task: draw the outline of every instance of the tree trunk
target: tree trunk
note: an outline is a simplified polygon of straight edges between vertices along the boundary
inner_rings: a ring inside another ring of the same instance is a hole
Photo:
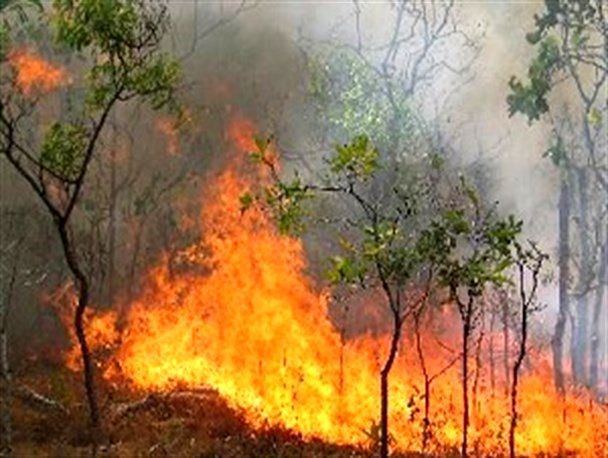
[[[602,311],[602,306],[606,304],[603,300],[606,289],[606,285],[608,282],[608,230],[606,230],[605,239],[601,252],[601,258],[598,276],[598,288],[596,294],[594,306],[591,333],[590,367],[589,374],[589,384],[592,389],[597,389],[599,384],[599,376],[600,342],[602,338],[600,334],[600,323]]]
[[[495,359],[494,350],[494,343],[496,312],[493,304],[492,304],[490,324],[489,354],[490,377],[490,381],[491,391],[492,398],[495,398],[495,387],[496,383],[495,376],[495,364],[494,357]]]
[[[501,297],[503,329],[503,365],[505,377],[505,397],[507,397],[509,392],[511,383],[510,378],[509,355],[509,341],[510,337],[509,326],[509,312],[507,298],[505,294],[501,292]]]
[[[463,458],[468,457],[468,429],[470,421],[468,387],[468,352],[469,346],[468,344],[472,328],[473,298],[469,297],[463,317],[463,338],[462,347],[463,369],[462,377],[463,411],[463,419],[462,442],[461,453]]]
[[[115,257],[116,225],[116,210],[117,194],[116,171],[116,146],[111,150],[110,167],[110,193],[109,198],[108,249],[108,259],[107,272],[108,276],[107,291],[107,302],[110,307],[113,303],[114,297]]]
[[[1,413],[1,419],[0,434],[1,438],[0,445],[0,456],[8,456],[11,454],[12,442],[12,428],[11,415],[12,393],[12,379],[8,357],[8,339],[6,325],[8,310],[8,304],[4,303],[0,312],[0,321],[1,325],[0,334],[0,363],[2,388],[2,398],[0,401],[2,406]]]
[[[477,416],[479,412],[479,406],[477,394],[478,394],[480,376],[483,369],[482,366],[482,352],[483,342],[485,335],[484,325],[485,318],[484,314],[484,310],[482,308],[482,315],[480,319],[481,325],[480,332],[479,332],[475,347],[475,371],[473,381],[472,392],[473,414],[475,416]]]
[[[581,258],[580,279],[578,284],[581,294],[578,300],[576,313],[575,332],[573,336],[574,347],[572,356],[573,360],[573,374],[575,382],[586,384],[588,380],[587,377],[587,359],[589,334],[588,329],[589,314],[588,297],[587,291],[592,277],[591,267],[592,258],[591,249],[589,241],[588,218],[588,181],[586,171],[580,168],[577,172],[578,189],[579,221],[579,226],[578,231],[581,250]]]
[[[12,395],[12,377],[9,360],[8,347],[8,318],[12,302],[14,286],[17,275],[17,261],[13,258],[13,265],[11,271],[10,276],[6,285],[6,291],[2,291],[3,296],[0,300],[0,382],[3,387],[2,394],[0,401],[1,405],[0,414],[1,414],[0,435],[0,456],[9,456],[12,451],[12,419],[11,415]],[[19,249],[20,242],[15,249]]]
[[[552,342],[554,380],[556,388],[560,393],[564,393],[565,385],[563,370],[563,343],[565,330],[566,320],[569,310],[568,284],[569,276],[569,234],[570,212],[570,192],[566,177],[562,177],[559,201],[559,253],[558,257],[559,273],[559,306],[558,315],[554,330]]]
[[[401,331],[401,319],[398,313],[394,311],[393,323],[394,325],[389,354],[387,359],[381,371],[381,375],[380,379],[381,385],[381,416],[380,420],[381,424],[380,451],[380,458],[387,458],[389,455],[389,432],[388,425],[389,403],[388,378],[396,357]]]
[[[430,437],[430,395],[431,397],[430,388],[431,383],[422,347],[420,329],[420,317],[417,313],[415,316],[415,329],[416,349],[424,380],[424,415],[423,420],[422,443],[421,449],[423,454],[426,454],[426,450],[428,445],[428,441]]]
[[[510,458],[515,458],[515,434],[518,418],[517,406],[518,394],[518,382],[520,369],[525,357],[526,351],[528,327],[528,313],[527,300],[524,294],[524,275],[523,270],[520,270],[520,282],[521,304],[521,334],[520,343],[515,363],[513,369],[511,391],[511,413],[509,433],[509,448]]]
[[[75,331],[78,341],[81,353],[83,365],[83,373],[86,395],[89,407],[91,428],[94,436],[92,441],[95,443],[97,439],[96,435],[100,426],[100,417],[94,387],[94,378],[92,361],[90,351],[86,339],[83,320],[89,297],[89,286],[88,279],[79,265],[71,243],[65,221],[61,220],[56,222],[63,248],[66,261],[71,272],[75,280],[78,293],[77,304],[74,316],[74,321]]]

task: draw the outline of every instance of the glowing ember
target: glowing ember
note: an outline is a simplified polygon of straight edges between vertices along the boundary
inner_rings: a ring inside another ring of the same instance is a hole
[[[47,62],[34,52],[27,50],[12,51],[8,56],[8,61],[14,69],[16,73],[16,85],[26,96],[30,96],[36,90],[47,92],[54,90],[67,82],[66,75],[63,69],[57,67]]]
[[[179,386],[212,386],[235,407],[243,409],[252,425],[277,424],[299,431],[306,437],[317,437],[337,443],[365,444],[379,411],[379,367],[388,346],[386,338],[363,335],[344,341],[328,317],[327,295],[316,291],[307,275],[304,251],[300,240],[279,236],[265,214],[254,207],[242,216],[238,197],[263,176],[241,173],[248,163],[244,152],[252,149],[253,125],[245,119],[236,119],[226,131],[234,147],[232,164],[203,192],[204,206],[200,220],[203,240],[183,252],[183,258],[198,269],[170,269],[167,258],[150,272],[147,289],[131,306],[120,349],[112,356],[119,362],[104,372],[107,379],[125,378],[142,390],[168,390]],[[548,366],[521,380],[520,421],[517,441],[520,454],[558,454],[569,450],[579,456],[601,456],[608,437],[608,412],[582,395],[563,399],[554,392]],[[423,380],[413,343],[405,338],[391,378],[391,408],[390,429],[396,448],[419,451],[422,437]],[[430,448],[441,452],[458,446],[461,435],[461,391],[459,365],[455,364],[432,383]],[[508,427],[508,401],[499,390],[493,393],[482,376],[472,402],[473,420],[470,437],[481,454],[494,455],[505,453]],[[453,332],[432,329],[423,334],[423,347],[431,375],[444,370],[459,356],[444,345],[437,345],[439,335],[452,349],[460,346]],[[103,316],[90,321],[90,339],[99,347],[105,331],[109,342],[115,340],[115,332],[108,324],[111,319]],[[448,311],[441,315],[444,324],[453,317]]]

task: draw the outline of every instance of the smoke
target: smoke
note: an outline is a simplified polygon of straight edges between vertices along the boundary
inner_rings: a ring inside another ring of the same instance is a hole
[[[201,164],[224,163],[223,139],[217,136],[230,117],[240,112],[256,122],[261,134],[274,133],[287,160],[293,151],[304,151],[291,166],[301,168],[301,158],[313,170],[321,165],[322,152],[315,151],[306,78],[307,69],[302,47],[323,43],[356,46],[359,38],[371,46],[389,41],[396,12],[384,4],[359,4],[360,16],[355,3],[265,3],[239,12],[239,5],[228,4],[223,9],[217,5],[178,2],[170,4],[175,23],[171,50],[179,55],[185,55],[184,68],[189,87],[186,93],[187,102],[194,110],[201,140],[194,147],[203,149]],[[538,241],[541,247],[555,258],[557,226],[555,207],[558,171],[541,153],[546,149],[549,129],[540,122],[530,127],[523,117],[509,117],[507,107],[508,81],[512,75],[525,75],[533,51],[524,36],[534,25],[533,15],[543,6],[538,3],[474,3],[457,4],[454,14],[457,25],[472,43],[453,38],[431,50],[436,61],[444,60],[456,68],[472,58],[470,65],[461,73],[447,71],[437,72],[429,82],[414,93],[412,102],[418,106],[431,132],[439,132],[443,145],[450,149],[456,165],[468,170],[477,171],[484,181],[484,192],[489,191],[503,213],[513,213],[524,221],[525,236]],[[322,269],[324,256],[329,248],[326,234],[307,236],[311,264]],[[543,319],[548,330],[552,324],[557,302],[556,286],[550,282],[540,293],[542,302],[550,304]],[[409,55],[405,54],[397,65],[406,65]]]

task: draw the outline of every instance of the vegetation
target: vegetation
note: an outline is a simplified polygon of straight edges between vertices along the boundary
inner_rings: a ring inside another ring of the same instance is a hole
[[[53,3],[53,23],[56,45],[81,54],[90,63],[80,103],[69,112],[63,114],[69,121],[55,122],[48,128],[37,146],[32,146],[24,141],[24,130],[32,127],[28,121],[39,105],[39,98],[31,98],[24,87],[18,92],[19,69],[12,65],[10,55],[5,53],[1,56],[4,74],[12,75],[3,81],[0,120],[2,124],[2,154],[29,185],[44,205],[52,219],[62,244],[65,260],[71,272],[78,291],[74,322],[82,356],[84,378],[92,428],[98,429],[100,420],[99,410],[94,388],[93,365],[87,343],[83,320],[89,301],[89,282],[71,237],[70,220],[84,185],[88,170],[112,110],[117,103],[140,99],[149,102],[154,109],[166,107],[177,109],[173,96],[179,76],[178,66],[160,53],[161,40],[167,25],[166,9],[138,1],[94,2],[58,1]]]
[[[537,5],[509,5],[497,15],[493,7],[417,0],[313,6],[302,16],[295,6],[275,10],[254,0],[215,3],[132,0],[0,0],[0,455],[277,456],[602,456],[608,431],[606,330],[608,278],[608,104],[608,25],[602,0],[549,0]],[[502,32],[514,16],[537,13],[526,39],[525,72],[506,81],[499,75],[515,73],[495,50],[511,52],[515,41]]]
[[[599,165],[606,162],[606,126],[608,121],[605,95],[608,85],[608,59],[604,50],[608,43],[608,29],[603,2],[587,1],[552,1],[546,0],[542,13],[535,16],[535,29],[526,36],[527,41],[535,47],[536,55],[530,64],[526,81],[512,76],[509,85],[511,91],[507,99],[510,115],[523,114],[531,123],[547,117],[553,127],[553,145],[544,152],[561,171],[561,188],[558,206],[559,216],[559,266],[560,310],[553,338],[555,381],[557,387],[564,391],[563,350],[567,320],[571,319],[573,329],[571,362],[575,382],[591,386],[598,386],[598,326],[602,299],[606,286],[606,212],[589,202],[605,200],[608,190],[605,167]],[[589,314],[589,300],[595,290],[595,303],[591,321]],[[578,298],[576,309],[571,310],[569,296]],[[557,87],[569,95],[564,98],[558,96]],[[570,276],[577,276],[575,287],[570,284]],[[589,341],[592,349],[589,358]],[[571,272],[576,265],[578,272]],[[593,330],[589,332],[590,321]]]
[[[426,302],[431,288],[447,288],[450,302],[455,304],[462,322],[462,354],[463,423],[462,456],[468,456],[470,339],[480,319],[484,293],[489,285],[500,286],[510,281],[506,272],[517,264],[522,298],[522,338],[513,381],[513,418],[516,418],[517,378],[526,350],[526,328],[538,282],[538,277],[545,255],[533,245],[526,251],[518,240],[523,224],[512,216],[502,219],[497,216],[494,208],[485,211],[478,195],[463,179],[456,189],[447,188],[458,203],[450,205],[447,196],[432,196],[432,189],[438,187],[437,176],[425,177],[408,188],[384,190],[385,195],[391,192],[395,196],[391,205],[370,198],[369,182],[379,168],[378,159],[379,153],[365,136],[359,136],[351,143],[337,146],[334,155],[326,160],[329,168],[322,183],[303,184],[297,176],[292,182],[285,182],[280,179],[272,158],[268,153],[268,142],[256,140],[257,151],[251,153],[254,159],[269,167],[276,182],[261,191],[258,199],[270,208],[283,231],[302,228],[303,201],[310,199],[312,192],[331,193],[352,200],[357,209],[352,216],[348,214],[336,219],[344,224],[345,235],[339,241],[346,255],[331,257],[332,267],[327,274],[331,282],[348,284],[365,288],[380,288],[392,318],[390,347],[380,372],[381,401],[380,422],[380,455],[385,457],[389,455],[388,398],[388,379],[397,355],[405,320]],[[533,285],[530,292],[526,289],[524,274],[529,267],[533,272]],[[244,211],[256,201],[249,193],[241,199]],[[420,203],[437,202],[437,206],[422,210]],[[422,290],[418,298],[414,298],[418,289]],[[513,422],[511,438],[516,427]]]

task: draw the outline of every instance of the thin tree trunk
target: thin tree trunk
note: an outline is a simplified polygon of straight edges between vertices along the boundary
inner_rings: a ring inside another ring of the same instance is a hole
[[[563,394],[565,389],[565,384],[563,370],[563,344],[566,321],[569,311],[568,283],[569,277],[569,234],[570,212],[570,191],[566,178],[562,177],[559,201],[559,254],[558,258],[559,272],[559,310],[552,340],[554,380],[556,388],[559,392]]]
[[[524,274],[523,267],[520,266],[520,280],[521,322],[521,334],[520,343],[515,363],[513,368],[513,372],[511,390],[511,413],[509,433],[509,448],[510,458],[515,458],[515,434],[518,418],[517,406],[518,394],[518,382],[520,369],[525,357],[526,351],[528,327],[528,302],[525,296],[524,283]]]
[[[107,273],[108,277],[107,290],[107,303],[112,306],[114,298],[115,257],[116,223],[117,182],[116,184],[116,145],[111,151],[110,166],[110,193],[109,200],[108,247],[108,258]]]
[[[11,415],[12,393],[12,377],[8,357],[8,339],[5,326],[3,325],[0,331],[0,365],[2,373],[2,385],[3,385],[1,402],[2,406],[1,412],[2,412],[1,418],[2,424],[0,430],[2,439],[0,442],[0,456],[10,456],[12,448],[12,426]],[[4,323],[7,312],[4,305],[0,314],[0,318]]]
[[[468,354],[469,346],[468,344],[472,328],[473,298],[470,296],[463,315],[463,337],[462,348],[463,368],[462,379],[463,409],[462,442],[461,453],[463,458],[468,457],[468,430],[470,421],[468,383]]]
[[[92,360],[85,333],[83,320],[89,297],[89,286],[88,279],[79,265],[70,240],[65,222],[60,220],[56,222],[63,248],[65,258],[69,268],[73,275],[75,280],[78,293],[78,298],[74,316],[74,326],[80,349],[83,363],[83,373],[85,389],[89,408],[91,426],[93,431],[93,444],[98,439],[97,436],[100,425],[100,417],[94,387],[94,378]]]
[[[511,382],[510,379],[509,356],[509,340],[510,336],[509,327],[509,313],[507,299],[505,294],[501,294],[501,298],[503,329],[503,365],[505,376],[505,397],[508,396],[509,391]]]
[[[493,304],[492,305],[490,323],[489,355],[490,375],[490,381],[492,398],[495,398],[495,387],[496,383],[495,376],[495,363],[494,359],[495,355],[494,348],[494,335],[496,316],[496,311]]]
[[[390,349],[388,357],[381,371],[381,375],[380,379],[381,385],[381,416],[380,420],[381,424],[380,451],[381,458],[387,458],[389,455],[389,432],[388,425],[389,401],[388,378],[396,357],[401,331],[401,319],[398,312],[394,311],[393,324],[394,326],[391,341]],[[398,310],[398,308],[393,308],[393,310]]]
[[[17,271],[17,262],[14,261],[7,287],[4,297],[0,299],[1,303],[0,308],[0,362],[1,378],[3,387],[1,403],[2,407],[1,412],[1,423],[0,430],[2,438],[0,442],[0,454],[3,456],[10,456],[12,449],[12,419],[11,415],[12,395],[12,377],[9,360],[8,347],[8,317],[11,306],[13,292]]]
[[[479,381],[482,370],[482,352],[483,342],[485,335],[485,315],[484,310],[482,307],[480,322],[481,320],[481,326],[479,334],[476,342],[475,355],[475,373],[473,383],[472,391],[473,413],[474,416],[477,416],[479,412],[479,405],[477,396],[479,387]]]
[[[12,377],[9,358],[8,341],[8,319],[12,304],[15,282],[17,278],[18,262],[21,246],[24,239],[22,236],[13,247],[16,253],[12,256],[12,265],[6,286],[6,290],[2,292],[3,296],[0,300],[0,382],[3,387],[1,399],[0,417],[0,455],[5,456],[9,456],[12,451],[12,421],[11,410],[13,394]]]
[[[420,328],[420,317],[419,313],[415,313],[415,331],[416,349],[424,380],[424,412],[422,438],[422,447],[421,449],[423,454],[425,456],[430,436],[430,387],[431,383],[422,347]]]
[[[598,276],[598,286],[594,306],[591,333],[590,363],[589,384],[592,389],[597,389],[599,384],[599,368],[600,346],[600,323],[602,311],[602,306],[606,304],[603,300],[606,289],[606,285],[608,282],[608,229],[605,235],[606,239],[601,251],[601,258]]]

